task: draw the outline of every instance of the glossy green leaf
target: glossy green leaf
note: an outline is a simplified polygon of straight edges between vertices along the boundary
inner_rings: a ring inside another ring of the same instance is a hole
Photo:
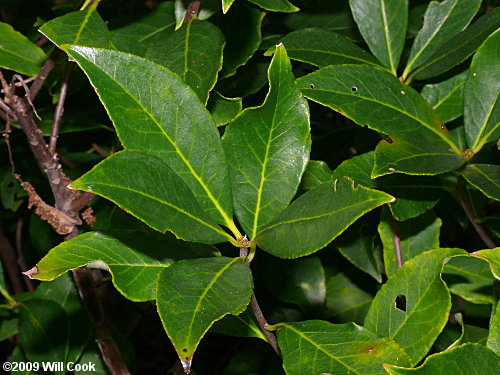
[[[40,363],[45,362],[61,362],[66,363],[67,355],[69,348],[70,333],[69,326],[68,317],[65,311],[60,304],[49,300],[31,299],[21,304],[19,321],[20,343],[27,360]],[[62,375],[66,371],[54,371],[55,374]]]
[[[384,263],[386,275],[389,277],[395,273],[397,269],[396,245],[395,241],[399,241],[399,247],[403,264],[410,259],[428,250],[434,249],[439,247],[439,242],[440,230],[442,222],[434,213],[429,212],[413,219],[402,222],[398,222],[388,215],[383,216],[378,227],[378,231],[383,244]]]
[[[350,0],[351,9],[355,20],[364,39],[368,45],[372,53],[395,75],[397,75],[397,69],[400,57],[403,50],[407,29],[408,11],[408,0]]]
[[[413,89],[401,83],[398,79],[387,72],[365,65],[335,65],[320,69],[297,80],[300,88],[307,98],[338,111],[360,125],[366,125],[372,129],[388,135],[392,135],[410,132],[418,132],[418,136],[423,137],[441,145],[448,146],[459,151],[442,128],[442,123],[438,116],[429,104]]]
[[[161,232],[171,231],[179,238],[195,242],[214,243],[226,241],[230,236],[223,231],[201,208],[189,188],[179,176],[174,172],[160,159],[151,153],[125,150],[114,154],[106,159],[76,181],[71,184],[73,188],[91,192],[104,197],[112,201],[153,228]]]
[[[296,86],[291,65],[286,53],[285,49],[282,45],[277,50],[269,68],[270,90],[262,106],[245,110],[227,126],[222,142],[230,166],[234,199],[234,208],[239,222],[250,239],[254,239],[257,234],[271,219],[288,206],[295,194],[309,157],[311,143],[309,121],[309,111],[307,103]]]
[[[0,22],[0,67],[3,68],[12,70],[19,73],[31,76],[37,75],[46,58],[44,51],[29,40],[23,35],[15,30],[7,23]]]
[[[224,44],[224,37],[218,28],[207,21],[201,21],[193,20],[174,32],[166,35],[150,45],[145,55],[145,57],[161,65],[166,67],[179,75],[181,79],[193,89],[199,97],[202,102],[206,103],[210,91],[214,86],[217,80],[217,75],[222,65],[222,52]]]
[[[500,136],[500,106],[499,102],[500,84],[500,29],[489,37],[478,50],[473,58],[469,72],[469,76],[465,84],[464,97],[464,121],[468,145],[474,152],[478,152],[482,148],[486,142],[493,141],[497,141]]]
[[[371,174],[375,161],[374,152],[369,152],[364,154],[355,156],[343,162],[334,172],[334,178],[348,177],[354,180],[355,182],[367,187],[384,191],[394,196],[396,200],[389,204],[392,214],[398,221],[404,221],[418,216],[435,206],[439,199],[443,185],[441,181],[436,177],[426,176],[412,176],[400,174],[394,174],[372,179]]]
[[[91,47],[110,48],[110,34],[106,25],[95,8],[68,13],[46,23],[38,30],[55,44],[59,46],[63,44],[71,44]]]
[[[225,125],[235,118],[242,110],[242,98],[227,98],[223,96],[217,92],[212,92],[209,99],[207,103],[207,108],[210,112],[214,122],[218,127]]]
[[[423,87],[421,94],[432,106],[444,123],[447,123],[463,115],[463,92],[465,81],[469,71],[465,71],[451,78],[436,84],[428,84]]]
[[[493,313],[492,320],[491,318],[489,334],[487,340],[487,347],[499,356],[500,356],[500,304],[497,303],[496,308]]]
[[[212,247],[179,241],[167,235],[160,238],[151,238],[134,231],[121,230],[112,236],[101,232],[89,232],[62,243],[51,250],[36,266],[38,273],[31,275],[34,279],[46,281],[54,279],[71,269],[86,266],[90,268],[101,268],[109,271],[113,277],[113,284],[124,296],[133,301],[144,301],[153,300],[155,284],[159,273],[179,259],[207,257],[217,254]]]
[[[149,45],[163,39],[168,35],[172,33],[175,27],[174,4],[172,1],[159,3],[153,11],[147,15],[130,23],[111,30],[111,39],[114,45],[119,51],[128,52],[143,57]]]
[[[290,59],[308,63],[320,67],[324,67],[336,64],[367,64],[379,67],[381,66],[374,57],[351,41],[338,33],[331,31],[311,28],[295,31],[286,35],[281,41],[285,46],[289,55]],[[274,51],[274,47],[265,52],[269,54]]]
[[[232,223],[232,200],[229,177],[224,154],[216,127],[207,111],[196,96],[175,74],[145,59],[114,51],[73,46],[68,49],[68,53],[75,59],[88,76],[112,119],[123,146],[127,148],[152,152],[165,161],[172,170],[182,178],[193,192],[203,209],[220,222],[229,227],[235,227]]]
[[[217,11],[220,11],[221,7],[221,0],[204,0],[203,5],[199,9],[196,18],[200,20],[206,20],[213,16]],[[174,14],[175,14],[176,25],[175,30],[179,29],[183,24],[190,2],[190,0],[175,0],[174,6],[175,10]]]
[[[201,339],[214,322],[229,314],[236,315],[244,311],[249,302],[253,287],[252,275],[250,269],[243,258],[233,258],[219,257],[221,258],[185,260],[175,263],[160,274],[157,284],[156,298],[158,311],[164,327],[176,350],[183,365],[185,372],[189,372],[194,353]]]
[[[329,279],[326,285],[327,290],[326,299],[326,306],[328,310],[328,318],[336,322],[341,323],[354,322],[361,325],[372,302],[373,296],[351,281],[345,273],[339,273]]]
[[[500,280],[500,252],[498,247],[494,249],[489,249],[478,251],[471,253],[471,255],[487,261],[490,265],[491,272],[496,279]]]
[[[440,276],[446,258],[458,255],[466,255],[466,251],[459,249],[438,249],[425,252],[407,261],[380,289],[374,299],[365,320],[365,327],[372,330],[381,337],[391,338],[402,347],[410,357],[412,366],[417,364],[427,353],[446,323],[451,306],[451,299],[448,289]],[[397,306],[398,299],[402,302],[403,306]]]
[[[417,35],[412,45],[405,70],[402,76],[406,77],[410,71],[420,66],[435,52],[459,32],[466,28],[478,10],[482,0],[445,0],[441,2],[434,1],[430,3],[425,13],[423,26]]]
[[[483,260],[472,257],[459,257],[450,260],[444,268],[442,277],[449,289],[452,293],[459,296],[467,301],[478,304],[492,304],[495,300],[493,288],[494,278],[491,274],[489,264]]]
[[[252,311],[248,309],[238,315],[225,315],[222,319],[215,322],[210,329],[211,332],[222,334],[235,337],[255,337],[267,342],[267,338],[266,337],[256,322]]]
[[[248,0],[249,2],[254,4],[266,10],[274,12],[287,12],[285,13],[296,12],[301,10],[295,6],[287,0]]]
[[[324,321],[310,321],[277,324],[277,338],[283,357],[283,366],[287,375],[315,375],[322,374],[351,375],[367,375],[384,374],[383,363],[389,363],[404,366],[409,363],[408,357],[400,347],[391,340],[380,338],[366,329],[353,323],[341,324],[334,324]]]
[[[377,146],[375,152],[375,162],[372,174],[373,178],[393,173],[401,173],[413,175],[435,175],[457,169],[465,162],[465,158],[451,151],[412,137],[397,136],[392,138],[392,142],[381,141]]]
[[[307,191],[315,188],[324,183],[328,182],[333,181],[333,171],[329,168],[328,164],[322,161],[309,160],[301,180],[299,187],[299,191]]]
[[[422,365],[413,369],[396,367],[388,364],[383,366],[389,374],[396,375],[416,374],[421,375],[445,375],[454,374],[458,375],[481,374],[495,374],[498,370],[500,363],[499,358],[490,350],[479,344],[466,344],[441,353],[434,354],[428,357]]]
[[[234,2],[236,0],[222,0],[222,6],[224,15],[226,13],[227,13],[231,6]]]
[[[500,166],[491,164],[468,164],[462,172],[462,176],[471,184],[483,192],[488,197],[496,200],[500,200]]]
[[[392,196],[379,191],[369,189],[359,185],[355,187],[353,181],[343,178],[330,183],[326,183],[302,195],[280,214],[268,224],[255,240],[258,246],[271,254],[283,258],[294,258],[310,254],[324,247],[341,233],[358,218],[377,207],[395,200]]]
[[[412,74],[413,78],[421,80],[435,77],[449,70],[463,61],[473,54],[489,35],[500,27],[500,8],[497,7],[490,12],[485,14],[465,30],[459,33],[439,49]]]
[[[265,14],[261,10],[242,1],[238,1],[231,9],[228,14],[215,16],[211,21],[219,27],[224,35],[227,44],[224,46],[223,63],[222,69],[219,74],[219,78],[225,78],[235,74],[237,68],[247,63],[250,58],[254,55],[262,41],[261,30],[262,23]]]

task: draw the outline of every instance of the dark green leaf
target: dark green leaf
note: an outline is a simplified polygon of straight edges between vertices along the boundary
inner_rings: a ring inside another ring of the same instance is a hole
[[[487,347],[500,356],[500,304],[497,303],[496,308],[494,310],[492,318],[490,323],[490,327],[489,334],[487,340]]]
[[[0,67],[3,68],[12,70],[19,73],[31,76],[37,75],[46,58],[44,51],[33,43],[20,33],[15,31],[9,24],[0,22]]]
[[[500,280],[500,252],[498,247],[494,249],[489,249],[478,251],[471,253],[471,255],[482,259],[489,262],[490,266],[491,272],[496,279]]]
[[[484,15],[469,27],[455,36],[448,42],[440,48],[411,75],[416,79],[422,80],[437,76],[449,70],[463,61],[473,54],[476,50],[490,34],[500,27],[500,8],[497,7],[490,12]]]
[[[403,77],[407,77],[408,73],[420,66],[444,44],[467,26],[477,12],[482,0],[445,0],[441,2],[434,1],[430,3],[424,16],[424,21],[423,26],[417,35],[412,45]]]
[[[451,306],[451,298],[445,283],[441,279],[440,275],[446,258],[454,256],[468,254],[462,249],[437,249],[425,252],[407,261],[380,289],[374,299],[365,320],[365,327],[372,330],[380,336],[391,338],[402,347],[410,357],[412,366],[417,364],[427,353],[440,332],[446,324]],[[398,306],[397,302],[401,302],[401,306]]]
[[[174,172],[160,159],[151,153],[125,150],[114,154],[103,161],[73,183],[72,187],[102,196],[112,201],[153,228],[161,232],[171,231],[179,238],[195,242],[212,243],[223,242],[231,238],[201,208],[189,188],[179,176]]]
[[[478,50],[473,58],[469,72],[469,76],[465,84],[464,97],[464,120],[468,145],[474,152],[478,152],[487,142],[498,139],[500,135],[500,107],[498,98],[500,94],[500,29],[489,37]]]
[[[214,86],[217,80],[217,75],[222,65],[222,52],[224,44],[224,37],[218,28],[207,21],[201,21],[193,20],[174,32],[166,35],[150,45],[145,55],[145,57],[161,65],[166,67],[179,75],[182,80],[192,88],[200,98],[202,102],[206,103],[210,91]]]
[[[291,66],[284,47],[280,46],[277,50],[269,69],[270,90],[263,105],[259,107],[246,109],[228,125],[222,140],[231,172],[235,211],[239,221],[249,238],[254,239],[257,234],[271,219],[288,206],[295,194],[309,157],[311,143],[309,121],[309,111],[307,103],[296,86]]]
[[[398,64],[403,50],[407,30],[408,10],[408,0],[350,0],[351,9],[355,20],[364,39],[367,43],[371,51],[382,63],[386,67],[396,76]]]
[[[343,323],[352,322],[362,324],[372,301],[373,297],[354,283],[343,273],[339,273],[329,279],[326,285],[327,290],[326,299],[326,304],[328,311],[328,317],[336,322]]]
[[[326,163],[322,161],[309,160],[301,180],[299,187],[299,191],[307,191],[317,187],[322,184],[333,180],[332,171]]]
[[[5,170],[5,172],[0,174],[0,200],[4,208],[13,211],[11,212],[16,212],[19,207],[24,201],[24,199],[18,199],[26,195],[20,184],[12,174],[9,170]]]
[[[379,206],[394,201],[393,197],[384,193],[359,186],[355,187],[353,181],[343,178],[330,183],[325,183],[301,196],[273,220],[269,224],[256,238],[257,245],[269,253],[282,258],[294,258],[310,254],[324,247],[341,233],[359,217]]]
[[[435,175],[457,169],[465,162],[465,158],[448,149],[442,148],[413,137],[396,136],[391,138],[392,142],[381,141],[377,146],[375,153],[375,162],[372,173],[372,179],[381,176],[393,173],[401,173],[413,175]]]
[[[378,231],[383,244],[383,249],[385,269],[386,275],[389,277],[396,272],[397,268],[395,240],[399,242],[402,261],[404,263],[410,259],[428,250],[434,249],[439,247],[439,242],[440,230],[442,222],[434,213],[428,212],[416,218],[402,222],[398,222],[388,215],[383,216],[378,227]]]
[[[168,35],[172,33],[175,27],[174,6],[173,2],[168,1],[158,4],[154,10],[149,14],[124,26],[111,30],[111,40],[115,47],[120,51],[127,52],[141,56],[143,57],[149,45],[163,39]]]
[[[283,367],[288,375],[312,375],[325,374],[348,375],[383,375],[383,363],[390,363],[400,366],[404,366],[409,363],[409,359],[402,349],[391,340],[379,338],[371,332],[353,323],[341,324],[334,324],[324,321],[311,321],[284,323],[278,323],[277,328],[278,343],[281,349],[283,357]]]
[[[250,2],[266,10],[274,12],[296,12],[301,10],[292,4],[287,0],[247,0]]]
[[[459,257],[450,260],[444,268],[442,277],[451,292],[470,302],[478,304],[492,304],[495,300],[493,288],[494,279],[490,271],[488,263],[480,259],[472,257]]]
[[[432,106],[444,123],[447,123],[463,115],[463,92],[465,81],[469,71],[465,71],[451,78],[436,84],[428,84],[423,87],[421,94]]]
[[[489,164],[468,164],[462,172],[463,177],[471,184],[483,192],[488,197],[496,200],[500,200],[500,166]]]
[[[13,312],[6,309],[0,309],[0,341],[3,341],[19,333],[19,320],[18,315]]]
[[[207,103],[207,108],[210,112],[212,116],[214,122],[217,126],[221,126],[225,125],[235,118],[242,110],[242,98],[227,98],[223,96],[217,92],[212,92],[209,99]]]
[[[351,41],[339,34],[332,31],[317,29],[303,29],[290,33],[280,40],[284,44],[291,59],[308,63],[320,67],[324,67],[336,64],[367,64],[380,67],[380,65],[375,58]],[[275,48],[273,47],[266,52],[266,54],[272,53]]]
[[[214,322],[229,314],[236,315],[244,311],[249,302],[253,287],[252,275],[250,269],[243,258],[233,258],[219,257],[221,258],[185,260],[175,263],[160,274],[157,284],[157,293],[156,298],[158,311],[164,327],[176,350],[183,365],[185,372],[189,372],[194,353],[201,339]]]
[[[417,374],[422,375],[447,375],[451,374],[458,375],[483,374],[495,374],[498,370],[500,364],[500,360],[494,353],[483,346],[478,344],[466,344],[441,353],[434,354],[428,357],[420,367],[414,369],[406,368],[400,368],[389,365],[384,365],[385,370],[390,374],[395,375]]]
[[[267,342],[267,338],[255,321],[255,319],[252,311],[248,309],[239,315],[226,315],[220,320],[215,322],[209,331],[229,336],[240,337],[252,337],[259,338]]]
[[[306,97],[340,112],[360,125],[366,125],[372,129],[388,135],[392,135],[410,132],[418,132],[418,135],[441,145],[448,146],[459,152],[457,147],[442,128],[442,122],[429,104],[413,89],[401,83],[398,79],[387,72],[365,65],[335,65],[320,69],[297,80],[300,88]]]
[[[163,236],[162,241],[144,236],[135,231],[129,232],[121,230],[113,236],[98,232],[89,232],[62,243],[51,250],[36,266],[38,273],[31,276],[35,279],[46,281],[56,278],[69,270],[84,266],[105,269],[111,273],[115,287],[126,297],[134,301],[145,301],[154,299],[154,288],[159,273],[177,260],[189,258],[211,257],[214,253],[214,249],[210,247],[178,241],[169,236]]]
[[[91,47],[110,48],[110,35],[107,27],[95,8],[91,9],[73,12],[69,13],[45,23],[39,30],[43,34],[57,46],[64,44],[71,44]]]
[[[232,221],[232,201],[229,177],[224,154],[216,127],[207,111],[193,92],[173,73],[147,60],[134,56],[114,51],[73,46],[67,52],[76,60],[91,80],[114,123],[123,146],[127,148],[152,152],[165,161],[172,170],[182,178],[193,192],[204,210],[237,233],[236,229]]]

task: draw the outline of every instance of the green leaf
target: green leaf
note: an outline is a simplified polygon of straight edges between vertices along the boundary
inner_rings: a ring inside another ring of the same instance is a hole
[[[71,44],[91,47],[110,48],[110,34],[106,25],[98,13],[95,8],[91,9],[68,13],[60,17],[54,19],[44,24],[39,30],[44,35],[55,44],[59,46],[63,44]]]
[[[465,71],[451,78],[436,84],[428,84],[423,87],[421,94],[431,105],[443,122],[447,123],[463,115],[463,92],[465,81],[469,71]]]
[[[339,273],[329,279],[326,285],[327,290],[326,299],[326,304],[328,311],[328,317],[336,322],[345,323],[352,321],[361,325],[367,313],[373,298],[371,294],[368,293],[353,282],[349,278],[345,273]]]
[[[300,10],[300,9],[292,4],[287,0],[248,0],[249,2],[254,4],[266,10],[274,12],[287,12],[285,13],[296,12]]]
[[[471,255],[482,259],[489,262],[490,266],[491,272],[496,279],[500,280],[500,252],[498,247],[494,249],[489,249],[478,251],[471,253]]]
[[[311,321],[276,324],[278,343],[281,349],[283,357],[283,367],[288,375],[311,375],[324,374],[349,375],[353,374],[360,375],[383,375],[383,363],[390,363],[402,366],[409,363],[409,359],[402,349],[391,340],[380,338],[364,328],[353,323],[341,324],[334,324],[324,321]]]
[[[329,167],[328,164],[322,161],[309,160],[307,164],[300,183],[299,187],[299,191],[307,191],[315,188],[324,183],[332,181],[333,183],[333,178],[332,171]]]
[[[418,137],[423,137],[444,146],[448,146],[459,152],[458,148],[450,139],[442,127],[442,122],[429,104],[413,89],[401,83],[398,79],[387,72],[365,65],[335,65],[320,69],[297,80],[299,87],[307,98],[340,112],[360,125],[366,125],[370,128],[385,134],[392,135],[410,132],[418,132]]]
[[[429,356],[421,366],[413,369],[396,367],[388,364],[383,366],[389,374],[396,375],[414,374],[423,375],[448,375],[452,373],[455,375],[484,374],[493,374],[497,372],[500,363],[498,357],[491,351],[479,344],[465,344],[450,350]]]
[[[67,355],[69,347],[70,334],[68,317],[64,309],[58,303],[48,300],[32,299],[22,303],[21,302],[19,324],[20,328],[19,333],[20,344],[27,359],[32,362],[61,362],[66,363]],[[53,371],[57,374],[64,374],[66,371]]]
[[[408,0],[350,0],[351,9],[355,20],[364,39],[367,43],[372,53],[396,76],[398,64],[403,50],[407,30],[408,12]]]
[[[19,334],[19,319],[18,314],[14,314],[13,312],[6,309],[0,309],[0,341],[3,341],[15,335]]]
[[[242,110],[242,98],[227,98],[223,96],[217,92],[213,92],[210,97],[207,103],[207,108],[210,112],[214,122],[218,127],[225,125],[235,118]]]
[[[491,164],[468,164],[461,173],[464,178],[471,184],[477,188],[488,197],[496,200],[500,200],[500,166]]]
[[[126,52],[141,56],[143,57],[149,45],[163,39],[168,35],[172,33],[175,27],[174,2],[167,2],[159,3],[153,11],[147,15],[126,25],[111,30],[111,39],[115,47],[120,51]]]
[[[220,320],[215,322],[209,331],[212,332],[235,337],[255,337],[267,342],[268,340],[256,322],[252,311],[248,309],[238,315],[226,315]]]
[[[235,0],[222,0],[222,3],[223,13],[226,14]]]
[[[440,230],[442,222],[434,213],[428,212],[416,218],[402,222],[398,222],[388,215],[383,216],[378,227],[378,231],[383,244],[383,249],[385,269],[386,275],[389,277],[394,274],[397,270],[396,252],[395,241],[399,241],[399,245],[403,264],[412,258],[428,250],[434,249],[439,247],[439,242]]]
[[[437,249],[425,252],[407,261],[380,289],[374,299],[365,320],[365,327],[372,330],[380,336],[391,338],[402,347],[411,358],[411,365],[417,364],[427,353],[446,323],[451,306],[451,298],[445,283],[441,279],[440,274],[443,268],[445,259],[453,256],[468,254],[462,249]],[[401,301],[403,306],[397,306],[397,301]]]
[[[445,0],[441,2],[434,1],[430,3],[425,13],[423,26],[417,35],[412,45],[403,77],[407,77],[408,73],[414,69],[419,67],[443,45],[447,42],[459,32],[466,28],[478,10],[482,0]]]
[[[489,334],[487,340],[487,347],[500,356],[500,304],[497,303],[496,308],[494,311],[493,316],[490,323],[490,327]]]
[[[359,217],[379,206],[394,200],[392,196],[384,193],[359,186],[355,187],[353,181],[344,178],[330,183],[326,183],[302,195],[265,227],[255,240],[258,246],[269,253],[282,258],[294,258],[310,254],[324,247],[341,233]]]
[[[411,77],[421,80],[435,77],[449,70],[463,61],[473,54],[476,50],[490,34],[500,27],[500,8],[497,7],[490,12],[484,15],[475,22],[469,27],[455,36],[448,42],[440,48],[411,75]]]
[[[252,275],[250,269],[243,258],[233,258],[219,257],[221,258],[185,260],[175,263],[160,274],[157,284],[157,291],[156,298],[158,311],[164,327],[178,354],[186,373],[190,370],[194,353],[201,339],[214,322],[229,314],[236,315],[244,311],[249,302],[253,287]]]
[[[179,238],[195,242],[212,243],[227,241],[232,238],[226,233],[202,210],[186,183],[162,161],[153,154],[139,151],[129,151],[125,150],[114,154],[100,163],[87,173],[71,184],[73,188],[90,192],[104,197],[112,201],[153,228],[161,232],[171,231]]]
[[[0,22],[0,67],[30,76],[38,74],[46,58],[44,51],[33,43],[20,33],[15,31],[9,24]]]
[[[146,301],[154,299],[154,293],[155,283],[160,272],[179,259],[209,257],[214,254],[214,249],[205,245],[192,244],[179,241],[167,235],[157,238],[152,238],[135,231],[121,230],[110,235],[99,232],[89,232],[62,243],[51,250],[36,266],[38,273],[32,275],[32,278],[44,281],[53,280],[69,270],[84,266],[91,268],[99,268],[108,270],[113,277],[113,284],[125,297],[133,301]]]
[[[145,55],[146,58],[166,67],[175,73],[179,75],[181,79],[193,89],[204,104],[208,99],[209,91],[213,88],[217,80],[217,75],[222,66],[222,53],[224,45],[224,37],[218,28],[207,21],[192,20],[174,32],[166,35],[150,45]]]
[[[336,64],[367,64],[379,67],[381,66],[374,57],[345,37],[335,32],[321,29],[302,29],[288,34],[280,40],[285,46],[289,55],[290,59],[308,63],[320,67],[324,67]],[[268,54],[274,52],[274,46],[265,53]]]
[[[309,157],[311,142],[310,138],[309,111],[307,103],[296,86],[291,65],[286,53],[285,49],[282,45],[277,50],[269,68],[270,90],[262,106],[245,110],[227,126],[222,142],[230,166],[234,199],[234,208],[239,222],[250,239],[254,239],[257,234],[271,219],[288,206],[295,194]]]
[[[401,173],[413,175],[435,175],[450,171],[455,170],[464,164],[465,159],[462,155],[458,155],[454,152],[412,137],[396,136],[391,138],[393,142],[380,141],[375,150],[375,162],[372,173],[372,179],[381,176],[393,173]]]
[[[499,103],[500,83],[500,30],[498,30],[487,39],[478,50],[473,58],[469,72],[469,76],[465,84],[464,97],[464,121],[466,132],[467,141],[470,148],[476,153],[489,141],[496,140],[500,137],[500,107]]]
[[[203,209],[220,222],[238,232],[232,221],[232,200],[229,177],[224,154],[216,127],[207,111],[193,92],[173,73],[145,59],[115,51],[74,46],[67,51],[86,73],[113,121],[120,139],[125,148],[148,151],[154,153],[168,164],[173,171],[180,176],[193,192]]]

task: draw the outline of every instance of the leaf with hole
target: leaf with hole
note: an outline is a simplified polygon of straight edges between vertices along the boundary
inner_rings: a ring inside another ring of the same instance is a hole
[[[381,337],[387,337],[392,339],[402,347],[411,359],[411,365],[416,365],[427,353],[447,322],[451,304],[450,294],[440,275],[446,259],[454,256],[467,254],[466,250],[442,248],[425,252],[409,260],[394,274],[387,281],[377,293],[368,312],[364,324],[366,328],[371,330]]]
[[[340,234],[357,219],[366,213],[386,203],[392,202],[394,198],[386,193],[366,188],[360,185],[355,186],[353,181],[343,178],[330,183],[326,183],[302,195],[267,225],[258,235],[255,241],[258,246],[269,253],[282,258],[296,258],[310,254],[324,247]]]
[[[156,298],[158,311],[164,327],[178,354],[186,373],[190,370],[194,353],[201,339],[214,322],[229,314],[237,315],[245,310],[249,302],[253,287],[252,275],[250,269],[243,258],[234,258],[218,257],[220,258],[184,260],[175,263],[161,273],[157,281]]]
[[[160,272],[177,260],[189,258],[207,258],[218,254],[215,248],[205,245],[195,244],[179,241],[168,235],[157,237],[147,236],[136,231],[119,230],[111,235],[99,232],[89,232],[64,242],[52,249],[36,266],[38,273],[31,276],[35,279],[45,281],[53,280],[69,270],[84,266],[91,268],[105,269],[111,273],[114,286],[127,298],[133,301],[146,301],[154,299],[155,283]]]
[[[269,68],[270,90],[263,104],[258,107],[246,109],[227,126],[222,142],[230,168],[234,195],[234,207],[236,215],[246,234],[253,239],[270,220],[287,207],[295,194],[309,158],[311,142],[310,138],[309,111],[307,103],[296,86],[291,65],[285,49],[282,45],[277,50]]]
[[[218,131],[209,114],[193,91],[182,82],[179,77],[162,67],[150,61],[131,55],[109,50],[72,46],[67,49],[68,54],[77,62],[87,75],[112,119],[122,144],[125,148],[151,152],[163,160],[190,188],[203,209],[216,220],[236,230],[232,221],[232,200],[228,170]]]
[[[391,340],[380,338],[368,330],[353,323],[341,324],[334,324],[324,321],[312,321],[282,323],[276,324],[278,341],[283,357],[283,367],[288,375],[313,375],[322,374],[351,375],[384,375],[383,364],[389,363],[401,366],[409,365],[409,358],[401,348]]]
[[[350,0],[350,4],[352,13],[362,35],[369,47],[371,51],[382,63],[386,67],[395,75],[397,75],[397,68],[403,49],[407,30],[408,10],[408,0]]]

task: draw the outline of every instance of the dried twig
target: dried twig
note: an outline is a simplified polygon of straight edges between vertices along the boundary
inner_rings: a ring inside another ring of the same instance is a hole
[[[74,64],[70,62],[67,67],[63,80],[61,84],[59,99],[55,109],[54,118],[50,139],[49,146],[49,151],[51,154],[55,154],[56,147],[59,131],[60,124],[63,114],[64,110],[64,106],[68,88],[68,83]]]

